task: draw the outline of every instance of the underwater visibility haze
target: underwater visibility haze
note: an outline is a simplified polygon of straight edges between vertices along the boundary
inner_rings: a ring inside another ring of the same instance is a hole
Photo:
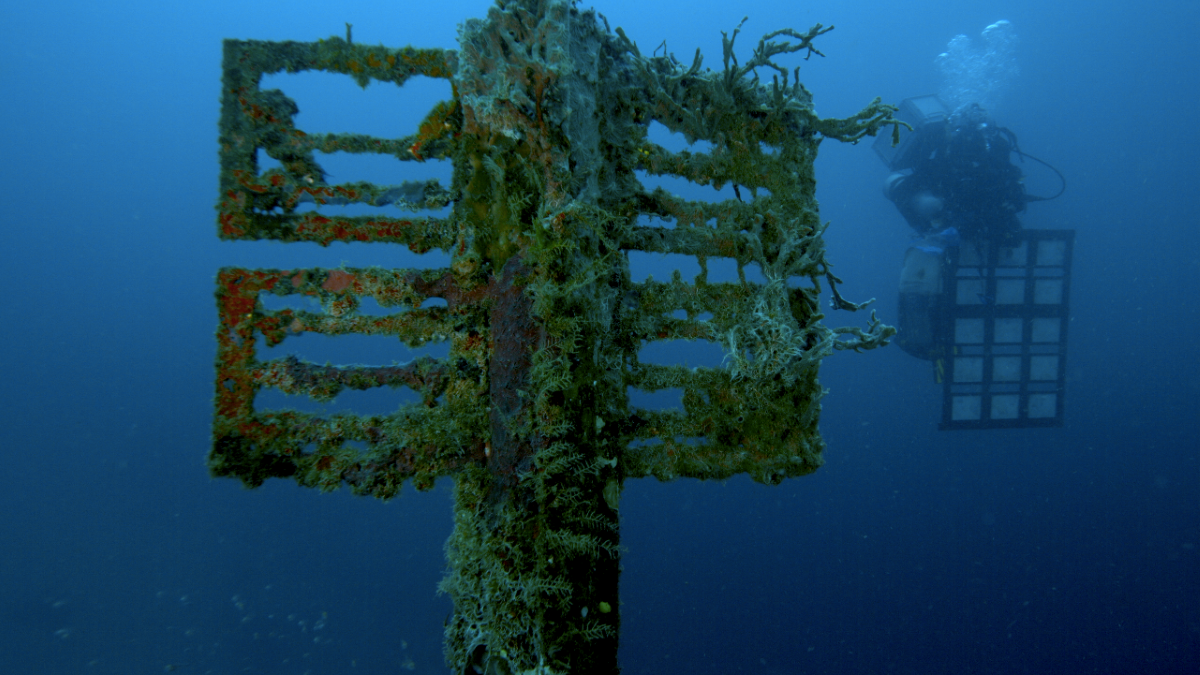
[[[673,53],[686,65],[700,48],[706,68],[721,69],[722,34],[741,26],[735,50],[744,63],[762,35],[783,28],[836,27],[813,42],[822,55],[786,54],[822,118],[849,118],[880,96],[885,104],[936,93],[950,110],[977,102],[1037,160],[1012,155],[1029,193],[1062,196],[1030,204],[1019,216],[1025,229],[1075,230],[1062,427],[939,431],[943,391],[932,365],[893,346],[826,357],[819,372],[824,466],[771,487],[738,475],[723,481],[628,479],[620,494],[620,668],[628,673],[1192,673],[1200,669],[1200,363],[1194,347],[1200,328],[1200,238],[1195,207],[1200,67],[1200,10],[1193,3],[971,2],[620,2],[594,6],[647,54]],[[86,4],[50,1],[5,8],[0,45],[3,105],[4,263],[9,281],[0,319],[4,375],[0,452],[8,481],[0,496],[0,660],[11,673],[268,673],[445,672],[442,642],[453,604],[439,593],[454,516],[451,479],[385,502],[273,479],[254,490],[209,475],[218,322],[216,274],[220,268],[445,267],[450,257],[437,249],[419,256],[396,244],[222,241],[217,235],[222,39],[315,41],[353,33],[354,44],[456,48],[458,24],[487,15],[491,2],[251,2]],[[888,172],[867,139],[856,144],[822,140],[815,173],[827,258],[847,301],[868,300],[882,322],[897,325],[900,270],[915,238],[881,187]],[[297,103],[299,128],[397,138],[414,132],[435,102],[452,96],[447,81],[417,78],[401,86],[318,73],[265,77]],[[318,363],[383,363],[446,353],[363,336],[305,336],[302,356]],[[417,175],[450,181],[450,163],[357,158],[327,154],[315,181],[397,183]],[[645,346],[639,358],[657,363],[729,368],[720,344],[679,340]],[[695,257],[629,251],[633,282],[697,274]],[[401,395],[355,391],[309,409],[386,415]],[[642,175],[643,184],[699,200],[741,199],[741,193]],[[868,313],[835,310],[825,282],[819,304],[827,325],[867,327]],[[258,407],[313,406],[277,391],[263,391]],[[658,125],[650,138],[675,152],[689,144]],[[712,259],[708,270],[717,281],[737,279],[731,260]],[[675,396],[634,394],[637,406],[679,406]],[[301,302],[267,307],[320,311]]]

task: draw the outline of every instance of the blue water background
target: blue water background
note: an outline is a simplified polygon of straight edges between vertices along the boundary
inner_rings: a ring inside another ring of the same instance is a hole
[[[1026,227],[1077,228],[1065,427],[1037,431],[938,432],[941,393],[927,366],[893,347],[861,355],[838,353],[822,367],[827,465],[812,476],[765,488],[740,477],[724,483],[630,481],[622,500],[622,664],[627,673],[1196,673],[1200,665],[1199,311],[1200,265],[1196,177],[1200,138],[1200,11],[1194,2],[769,2],[606,2],[598,9],[648,51],[661,42],[687,62],[698,46],[720,67],[720,36],[749,14],[739,46],[743,59],[760,35],[782,26],[837,25],[817,43],[828,57],[796,62],[822,116],[851,115],[878,95],[891,102],[938,89],[934,59],[956,33],[973,35],[1001,17],[1017,27],[1021,75],[995,115],[1018,134],[1023,149],[1058,166],[1071,182],[1063,198],[1029,207]],[[395,247],[218,242],[215,231],[218,103],[222,37],[311,40],[341,33],[350,21],[358,43],[453,47],[458,22],[485,15],[489,2],[391,3],[345,2],[67,3],[7,3],[0,22],[4,298],[0,306],[0,471],[0,663],[12,673],[263,673],[444,672],[439,635],[451,604],[435,594],[452,519],[448,484],[387,503],[304,490],[277,480],[254,492],[206,474],[215,346],[214,274],[219,266],[422,265]],[[882,319],[894,322],[897,273],[910,232],[879,190],[885,171],[869,147],[824,142],[818,162],[819,195],[831,259],[851,300],[875,296]],[[295,82],[303,129],[404,135],[445,88],[369,88],[325,80]],[[1054,177],[1027,165],[1032,192],[1053,192]],[[664,278],[672,261],[642,258],[638,268]],[[829,323],[862,325],[863,317],[838,312]]]

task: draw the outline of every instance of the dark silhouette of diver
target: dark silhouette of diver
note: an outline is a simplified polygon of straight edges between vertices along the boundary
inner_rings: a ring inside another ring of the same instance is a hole
[[[1019,213],[1024,211],[1027,200],[1021,170],[1011,162],[1011,155],[1017,148],[1016,138],[1011,131],[993,124],[985,110],[977,104],[969,104],[953,112],[942,126],[924,129],[919,158],[910,171],[893,173],[888,178],[884,191],[917,234],[924,237],[953,227],[960,237],[969,241],[993,241],[1002,240],[1020,231]]]
[[[977,104],[967,104],[945,117],[945,122],[920,126],[911,165],[889,175],[883,190],[920,238],[907,250],[900,285],[898,345],[905,351],[922,359],[935,359],[941,356],[937,339],[939,304],[942,300],[942,276],[948,249],[969,243],[980,250],[988,246],[1000,246],[1022,231],[1019,217],[1028,202],[1045,198],[1026,195],[1021,169],[1012,163],[1012,154],[1029,157],[1020,151],[1014,133],[993,123],[986,111]]]

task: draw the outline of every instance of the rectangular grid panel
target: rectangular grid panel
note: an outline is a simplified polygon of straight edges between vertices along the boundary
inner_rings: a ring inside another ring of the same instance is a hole
[[[966,243],[950,261],[940,343],[948,346],[944,364],[944,402],[941,429],[975,429],[1062,426],[1063,418],[1070,275],[1074,230],[1024,230],[1015,241],[1000,246]]]
[[[293,476],[303,485],[332,489],[344,482],[359,493],[391,498],[407,478],[419,489],[431,488],[436,477],[483,458],[486,417],[479,407],[487,338],[478,306],[483,291],[460,289],[451,270],[315,269],[274,270],[222,268],[216,283],[221,324],[218,333],[216,404],[210,467],[215,475],[236,475],[251,486],[271,477]],[[315,153],[375,154],[413,162],[450,156],[450,120],[457,110],[457,101],[438,102],[412,134],[395,140],[348,133],[312,133],[296,127],[297,106],[280,91],[261,88],[265,74],[319,71],[349,75],[365,86],[370,80],[401,85],[414,76],[450,79],[454,54],[443,50],[357,45],[334,37],[313,43],[226,40],[224,45],[218,233],[222,239],[317,243],[360,242],[402,243],[415,253],[458,247],[460,231],[453,217],[340,216],[300,208],[303,204],[393,206],[416,212],[441,209],[449,204],[449,190],[434,179],[383,185],[368,183],[326,184]],[[449,357],[380,366],[314,364],[291,357],[260,361],[255,348],[260,341],[270,347],[302,334],[391,336],[412,348],[430,341],[450,341]],[[422,399],[389,415],[321,415],[256,407],[255,397],[265,388],[327,402],[344,389],[412,388]],[[271,310],[263,304],[264,295],[309,297],[320,302],[321,311]],[[366,299],[393,312],[380,316],[359,314],[358,306]],[[258,163],[262,153],[280,164],[264,171]],[[431,297],[446,300],[445,307],[422,307]]]

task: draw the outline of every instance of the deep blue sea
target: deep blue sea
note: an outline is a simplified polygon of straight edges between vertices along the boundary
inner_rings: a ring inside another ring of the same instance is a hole
[[[1024,0],[744,2],[598,2],[597,9],[648,52],[661,43],[687,63],[698,47],[720,68],[721,36],[748,15],[737,48],[746,56],[760,35],[782,27],[837,26],[816,43],[826,56],[795,62],[821,116],[848,117],[880,95],[888,103],[939,90],[937,59],[956,34],[978,41],[985,26],[1005,18],[1019,37],[1011,81],[990,112],[1020,138],[1021,149],[1060,168],[1069,184],[1062,198],[1029,205],[1025,227],[1076,230],[1064,427],[1039,430],[938,431],[942,392],[928,365],[895,348],[832,355],[821,369],[826,466],[810,476],[767,488],[740,476],[723,483],[629,481],[622,498],[621,664],[625,672],[706,675],[1200,673],[1200,220],[1197,215],[1200,142],[1200,4],[1176,0],[1152,3]],[[0,13],[0,183],[3,187],[0,419],[0,671],[45,674],[445,673],[440,636],[451,602],[436,594],[452,512],[450,482],[385,503],[273,481],[254,491],[207,476],[217,323],[214,276],[219,267],[444,265],[440,252],[420,260],[395,246],[222,242],[216,236],[217,135],[222,38],[311,41],[352,30],[359,43],[454,47],[458,23],[487,14],[487,0],[416,2],[45,2],[8,2]],[[850,299],[874,298],[881,319],[895,322],[898,275],[911,232],[879,188],[887,172],[869,145],[825,141],[816,166],[830,259]],[[299,102],[301,128],[396,137],[411,133],[432,102],[450,95],[445,82],[367,88],[330,76],[279,76],[271,81]],[[375,344],[312,342],[315,359],[395,358]],[[631,259],[636,272],[666,279],[674,262],[659,255]],[[395,170],[330,160],[331,181]],[[1043,195],[1058,188],[1053,174],[1027,162],[1029,191]],[[831,311],[830,325],[863,325],[865,316]],[[721,358],[699,349],[697,364]]]

